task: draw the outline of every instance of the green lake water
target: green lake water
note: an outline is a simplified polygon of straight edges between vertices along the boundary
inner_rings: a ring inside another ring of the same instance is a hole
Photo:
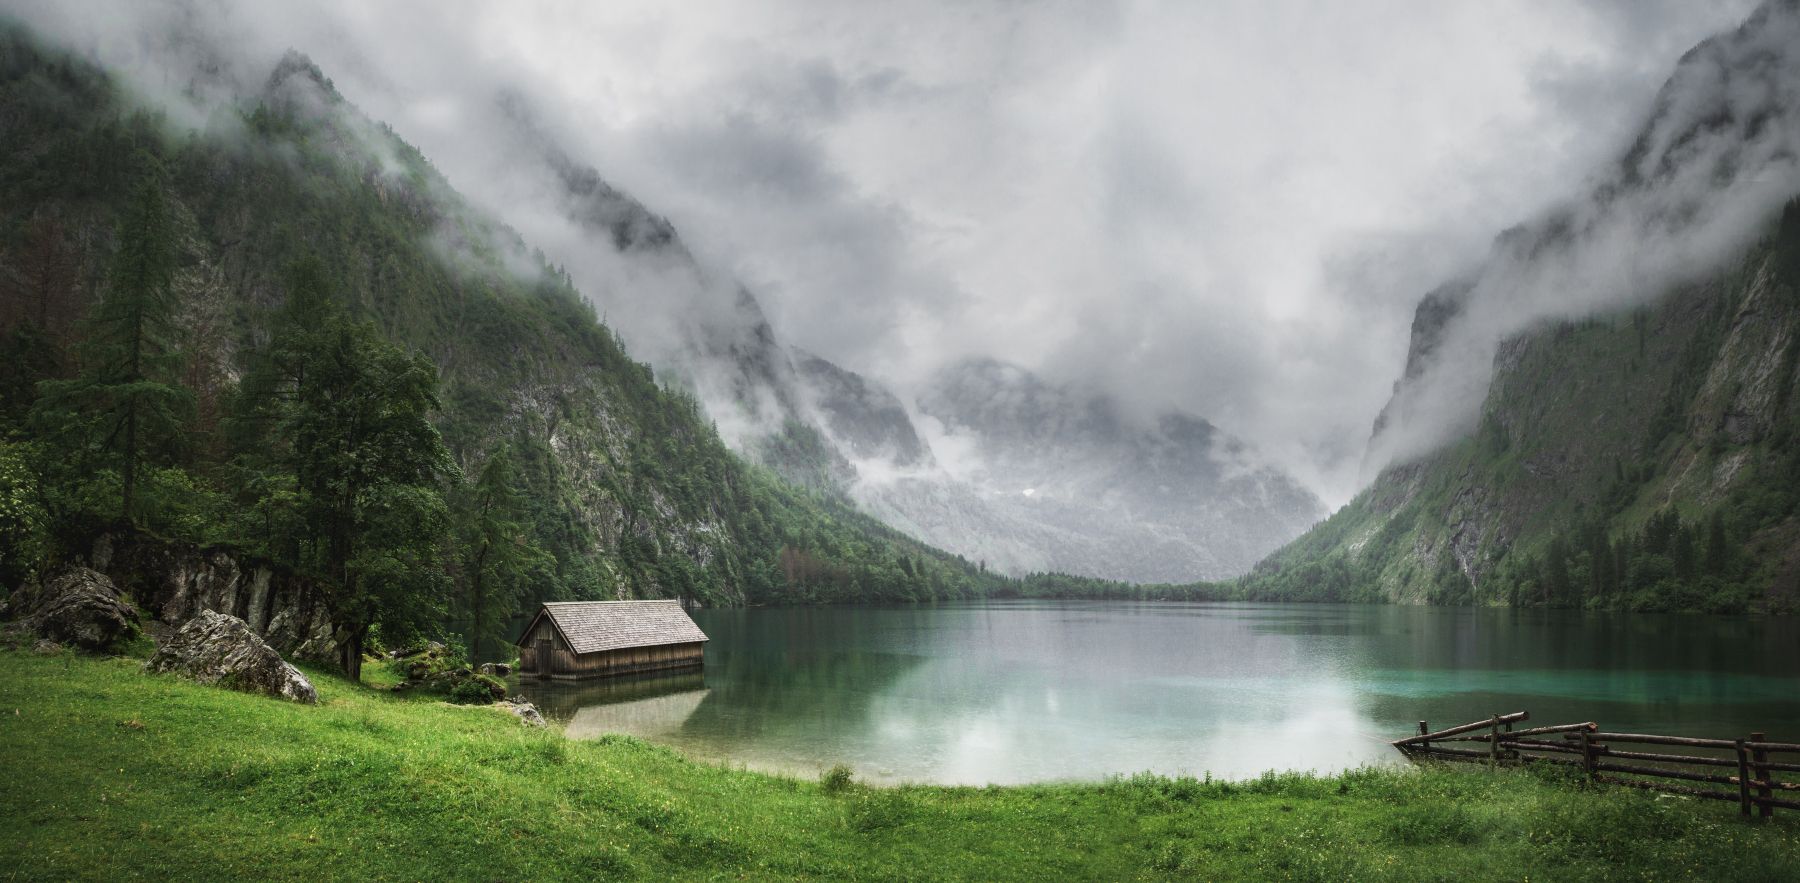
[[[613,732],[630,733],[705,760],[806,775],[843,763],[865,781],[975,784],[1097,779],[1140,771],[1239,778],[1274,769],[1330,771],[1399,759],[1387,741],[1414,732],[1420,719],[1436,728],[1526,709],[1534,725],[1594,720],[1607,729],[1721,738],[1765,731],[1772,740],[1800,741],[1800,625],[1790,619],[1340,605],[1187,604],[1017,601],[922,606],[704,610],[694,616],[710,638],[703,673],[566,686],[525,683],[523,691],[578,739]]]

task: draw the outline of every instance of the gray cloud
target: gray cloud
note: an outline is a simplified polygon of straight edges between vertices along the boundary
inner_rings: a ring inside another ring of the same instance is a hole
[[[312,55],[351,100],[419,146],[458,188],[492,207],[560,263],[594,262],[602,300],[660,284],[585,251],[547,200],[548,186],[511,162],[519,146],[492,112],[500,90],[520,92],[610,181],[670,218],[704,263],[752,285],[784,338],[908,393],[949,359],[983,353],[1116,394],[1141,414],[1177,406],[1206,416],[1303,478],[1332,503],[1353,491],[1370,422],[1401,370],[1412,306],[1424,291],[1479,260],[1493,234],[1579,190],[1631,134],[1680,51],[1743,17],[1750,0],[1697,4],[1675,0],[1308,3],[751,3],[565,2],[530,5],[332,0],[317,5],[192,3],[186,14],[237,47],[243,77],[291,45]],[[116,59],[159,8],[136,3],[10,1],[29,18]],[[672,329],[613,313],[634,347],[652,356]]]

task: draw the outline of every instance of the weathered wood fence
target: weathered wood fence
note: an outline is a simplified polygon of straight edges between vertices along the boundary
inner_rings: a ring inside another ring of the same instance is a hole
[[[1390,743],[1410,759],[1514,764],[1543,763],[1579,767],[1594,781],[1709,799],[1738,801],[1742,815],[1771,816],[1776,807],[1800,810],[1800,781],[1779,781],[1775,773],[1800,771],[1800,743],[1771,742],[1759,731],[1744,739],[1710,739],[1600,731],[1596,723],[1588,722],[1515,729],[1514,725],[1529,721],[1529,713],[1521,711],[1436,731],[1420,720],[1417,734]],[[1667,746],[1693,750],[1697,753],[1665,753],[1631,746]]]

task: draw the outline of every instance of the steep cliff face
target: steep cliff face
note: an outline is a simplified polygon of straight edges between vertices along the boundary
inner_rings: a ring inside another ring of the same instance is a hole
[[[778,442],[791,423],[810,423],[801,401],[796,368],[750,289],[699,262],[670,222],[604,179],[597,169],[577,158],[554,128],[544,123],[524,97],[509,93],[498,98],[500,132],[492,136],[511,140],[515,162],[506,171],[560,213],[564,225],[549,224],[553,241],[546,246],[636,354],[696,394],[730,444],[753,457],[763,457],[767,443]]]
[[[1313,531],[1258,565],[1244,583],[1258,594],[1410,602],[1467,602],[1670,609],[1792,609],[1800,570],[1800,413],[1794,404],[1800,381],[1800,208],[1796,201],[1767,237],[1727,268],[1641,309],[1578,321],[1554,321],[1501,342],[1476,432],[1422,458],[1385,470],[1369,489]]]
[[[222,548],[204,548],[191,543],[154,540],[138,534],[110,533],[97,538],[88,557],[89,563],[121,586],[129,586],[145,615],[165,627],[177,628],[206,610],[239,617],[271,646],[284,655],[333,666],[338,662],[340,641],[324,590],[318,583],[267,562],[258,561]]]
[[[1498,236],[1489,254],[1476,266],[1426,297],[1417,309],[1406,367],[1369,443],[1368,472],[1412,459],[1475,429],[1501,343],[1544,322],[1605,315],[1654,301],[1676,287],[1708,280],[1720,268],[1739,260],[1800,188],[1800,3],[1792,0],[1768,0],[1737,29],[1702,42],[1678,61],[1631,145],[1612,163],[1596,171],[1591,185],[1538,217]]]
[[[809,403],[834,442],[850,457],[860,460],[877,460],[899,469],[916,469],[932,463],[931,451],[919,435],[903,403],[893,392],[873,381],[810,353],[795,351],[795,359]]]
[[[1794,399],[1800,328],[1800,127],[1800,1],[1769,0],[1737,29],[1701,43],[1680,59],[1632,146],[1583,194],[1537,220],[1502,234],[1482,264],[1423,299],[1416,313],[1406,369],[1375,425],[1366,466],[1380,471],[1369,488],[1328,521],[1260,564],[1242,585],[1250,595],[1668,609],[1789,609],[1800,569],[1800,455]]]

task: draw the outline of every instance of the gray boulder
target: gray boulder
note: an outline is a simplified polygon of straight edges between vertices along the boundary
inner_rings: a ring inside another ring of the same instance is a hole
[[[184,625],[162,644],[144,667],[147,671],[172,672],[202,683],[262,694],[308,704],[317,703],[317,693],[310,681],[269,646],[241,618],[205,610]]]
[[[137,611],[106,575],[85,567],[70,567],[41,585],[21,588],[8,603],[5,612],[30,634],[39,638],[93,652],[108,652],[139,635]]]
[[[536,727],[545,727],[546,723],[539,710],[533,703],[520,699],[511,699],[494,703],[495,707],[500,708],[515,715],[526,725]]]

